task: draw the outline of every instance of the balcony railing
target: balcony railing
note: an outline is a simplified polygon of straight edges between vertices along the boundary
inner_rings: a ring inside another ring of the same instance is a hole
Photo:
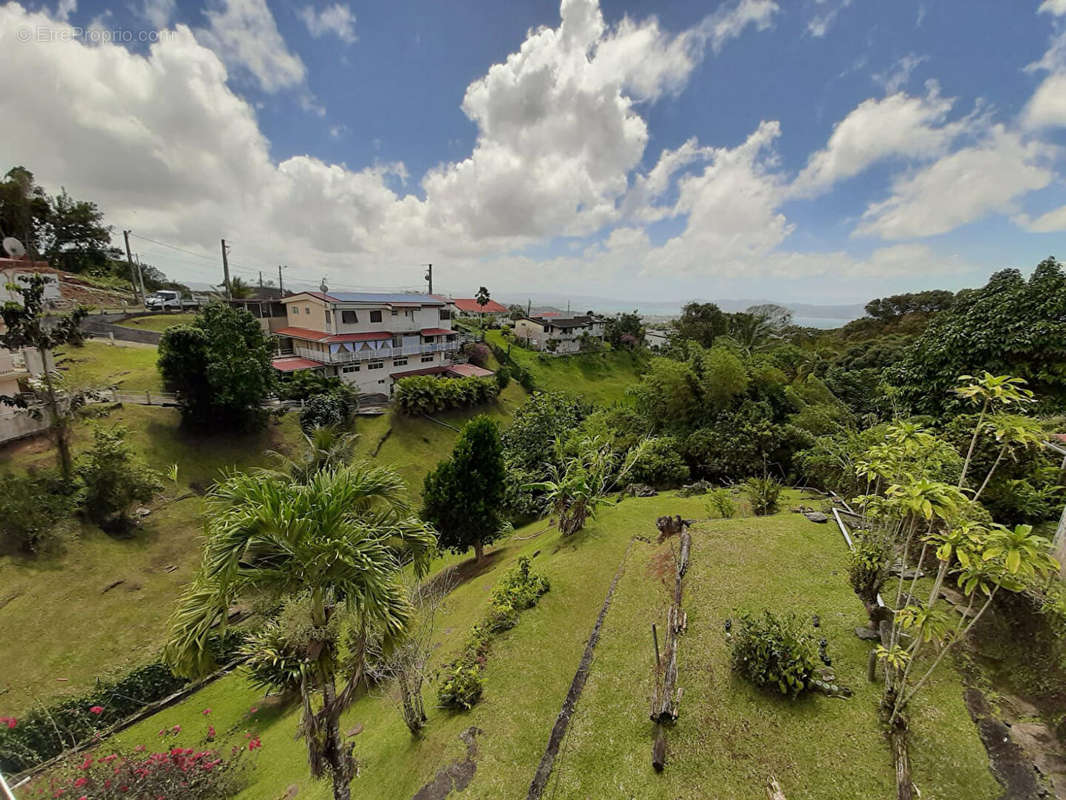
[[[459,341],[412,345],[407,345],[399,347],[382,347],[376,350],[358,350],[352,353],[342,348],[334,353],[330,353],[315,349],[305,347],[294,341],[293,353],[298,356],[330,364],[340,364],[378,360],[389,358],[420,355],[442,352],[456,352],[459,347]]]

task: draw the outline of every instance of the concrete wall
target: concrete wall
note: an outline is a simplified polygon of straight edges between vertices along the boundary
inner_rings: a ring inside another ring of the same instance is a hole
[[[331,329],[325,322],[326,302],[313,297],[305,296],[296,301],[286,303],[288,326],[304,328],[317,331],[330,331]]]

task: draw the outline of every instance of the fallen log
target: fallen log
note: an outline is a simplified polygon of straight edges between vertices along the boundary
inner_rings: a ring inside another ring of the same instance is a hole
[[[683,577],[687,569],[689,559],[691,544],[691,535],[685,526],[680,534],[680,551],[677,569],[678,581]]]
[[[652,763],[653,767],[658,773],[664,769],[666,761],[666,745],[665,732],[662,725],[656,724],[655,736],[652,753]]]
[[[766,789],[769,800],[787,800],[777,780],[771,776],[768,781]]]

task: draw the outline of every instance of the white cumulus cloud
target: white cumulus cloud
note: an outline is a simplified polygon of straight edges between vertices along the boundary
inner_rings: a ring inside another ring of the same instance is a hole
[[[215,51],[227,66],[250,73],[264,91],[273,92],[302,84],[306,77],[306,68],[299,56],[290,51],[278,30],[275,18],[264,0],[212,0],[204,11],[208,23],[206,27],[197,30],[196,35],[198,40]]]
[[[356,19],[349,6],[338,2],[317,11],[312,5],[304,6],[300,11],[300,16],[312,37],[319,38],[328,35],[334,35],[342,41],[349,44],[354,43],[357,39],[355,28]]]

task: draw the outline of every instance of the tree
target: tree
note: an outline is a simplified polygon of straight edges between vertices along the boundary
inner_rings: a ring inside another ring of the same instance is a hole
[[[358,435],[334,426],[319,426],[304,434],[304,448],[301,454],[294,458],[275,451],[268,452],[278,463],[277,474],[286,476],[298,483],[308,483],[315,474],[324,471],[334,471],[342,468],[351,462],[353,458]]]
[[[637,311],[629,313],[622,313],[607,319],[605,327],[605,340],[617,349],[625,344],[631,347],[644,341],[644,327]]]
[[[1049,257],[1038,265],[1027,281],[1017,269],[1004,270],[995,274],[984,287],[959,293],[951,307],[938,313],[900,362],[886,372],[891,384],[900,387],[901,398],[917,413],[943,415],[958,408],[962,403],[951,392],[955,376],[987,370],[995,374],[1007,373],[1025,379],[1050,410],[1066,408],[1066,372],[1060,367],[1066,360],[1066,274],[1058,261]]]
[[[690,364],[666,358],[653,358],[647,371],[638,384],[630,389],[638,408],[654,426],[660,427],[674,423],[687,423],[693,420],[700,409],[699,378]]]
[[[8,171],[0,185],[0,230],[3,236],[12,236],[17,238],[23,243],[31,257],[36,258],[41,250],[38,243],[40,231],[47,221],[50,210],[49,199],[43,188],[36,185],[33,173],[21,166],[17,166]]]
[[[716,337],[729,333],[729,323],[730,315],[720,310],[718,306],[712,303],[702,303],[690,302],[683,307],[681,316],[674,322],[679,337],[693,340],[706,347],[712,346]]]
[[[230,289],[229,293],[231,298],[236,299],[242,299],[252,297],[254,290],[252,286],[239,277],[234,277],[230,279]],[[225,284],[220,284],[218,288],[225,289]]]
[[[508,316],[513,322],[526,316],[526,308],[520,305],[514,304],[508,305]]]
[[[159,474],[134,457],[133,451],[126,440],[128,430],[120,425],[109,429],[98,426],[94,431],[94,444],[79,460],[75,473],[80,484],[79,502],[86,516],[106,531],[123,532],[129,525],[128,509],[135,502],[147,502],[163,487]]]
[[[109,259],[118,252],[110,246],[112,227],[103,223],[103,215],[95,203],[87,201],[76,201],[64,190],[52,199],[46,223],[42,226],[40,238],[43,252],[51,266],[77,273],[110,268]]]
[[[60,469],[64,479],[69,481],[72,475],[72,461],[69,438],[70,417],[74,409],[84,399],[74,395],[62,394],[57,386],[57,376],[51,366],[53,349],[68,344],[80,344],[84,337],[79,326],[88,311],[79,305],[68,316],[51,319],[45,315],[43,298],[46,279],[43,275],[34,274],[20,283],[7,287],[20,295],[22,302],[8,301],[0,311],[5,329],[0,335],[0,347],[15,352],[27,347],[36,349],[42,358],[41,391],[53,441],[56,445]],[[25,401],[19,398],[2,396],[0,403],[25,407]]]
[[[409,513],[402,480],[392,469],[355,465],[317,473],[304,485],[268,473],[236,474],[212,490],[207,503],[207,539],[200,569],[172,615],[165,657],[179,675],[203,675],[215,667],[206,642],[215,624],[225,624],[228,607],[238,599],[264,595],[303,609],[305,639],[299,686],[303,709],[299,731],[306,742],[312,777],[331,777],[334,800],[350,800],[350,782],[354,774],[353,743],[345,743],[340,730],[340,716],[349,707],[365,677],[368,630],[378,630],[387,643],[401,640],[414,615],[400,574],[409,563],[418,577],[424,575],[434,548],[433,532]],[[348,633],[348,654],[342,659],[341,640],[345,628]]]
[[[884,322],[891,321],[909,313],[934,313],[951,308],[955,300],[955,293],[945,290],[930,290],[921,292],[900,294],[872,300],[866,304],[865,309],[867,315]]]
[[[490,296],[489,292],[485,286],[480,286],[475,297],[477,303],[481,309],[480,316],[481,326],[484,327],[484,309],[490,300]]]
[[[504,499],[505,473],[502,447],[498,424],[488,417],[481,415],[470,421],[463,429],[450,457],[442,462],[426,476],[424,484],[422,517],[435,526],[439,534],[440,546],[462,554],[473,546],[477,563],[484,558],[484,546],[497,538],[503,526],[500,510]]]
[[[261,405],[275,385],[275,377],[271,362],[272,343],[250,312],[220,303],[212,303],[202,310],[192,324],[173,327],[164,332],[159,347],[158,365],[166,385],[178,395],[183,421],[200,428],[242,429],[261,419]]]

